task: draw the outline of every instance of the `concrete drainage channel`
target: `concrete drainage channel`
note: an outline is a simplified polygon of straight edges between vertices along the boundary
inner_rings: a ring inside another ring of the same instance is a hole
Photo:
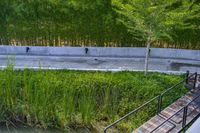
[[[86,70],[115,71],[122,71],[126,70],[131,71],[144,71],[145,53],[146,48],[116,48],[94,47],[51,47],[29,46],[0,46],[0,67],[3,68],[7,66],[8,62],[14,65],[15,69],[20,69],[29,68],[36,69],[40,68],[45,69],[58,69],[81,70]],[[149,70],[151,71],[171,73],[183,73],[187,70],[190,70],[192,72],[200,72],[200,50],[185,50],[171,49],[151,48],[150,56],[149,61]]]

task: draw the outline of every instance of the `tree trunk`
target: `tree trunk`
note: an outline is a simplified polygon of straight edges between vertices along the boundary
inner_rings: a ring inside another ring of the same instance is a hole
[[[146,51],[145,64],[145,75],[147,75],[148,69],[148,64],[150,52],[150,42],[148,42],[147,45]]]

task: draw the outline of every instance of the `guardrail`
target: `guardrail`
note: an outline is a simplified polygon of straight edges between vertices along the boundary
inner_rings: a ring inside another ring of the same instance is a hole
[[[200,95],[199,95],[196,97],[186,105],[180,109],[174,114],[161,123],[161,124],[150,132],[151,133],[155,131],[159,128],[165,123],[167,122],[176,115],[182,111],[183,111],[182,122],[182,129],[186,127],[187,123],[187,118],[188,106],[198,98],[200,97]]]
[[[108,128],[109,129],[120,122],[128,117],[133,114],[137,112],[143,108],[144,107],[148,105],[153,102],[153,101],[158,100],[157,107],[157,113],[158,115],[161,111],[162,106],[163,96],[173,89],[174,89],[181,84],[185,82],[185,84],[189,84],[189,82],[190,78],[194,76],[194,80],[193,78],[194,81],[192,87],[194,89],[196,84],[197,78],[197,72],[190,75],[189,71],[186,72],[186,77],[182,80],[176,84],[169,88],[159,95],[151,99],[139,107],[135,109],[129,113],[122,117],[106,127],[105,127],[103,131],[105,132],[103,133],[107,133]],[[185,106],[184,110],[186,114],[187,112],[187,110]],[[179,111],[183,110],[183,108],[179,110],[178,112],[179,114]],[[184,122],[186,118],[185,117],[187,116],[184,116]],[[174,116],[173,114],[172,118]],[[167,121],[169,119],[168,117]]]

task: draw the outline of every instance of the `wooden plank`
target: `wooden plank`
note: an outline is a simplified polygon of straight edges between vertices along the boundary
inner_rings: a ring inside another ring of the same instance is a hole
[[[196,96],[200,95],[200,88],[194,90],[192,90],[172,104],[163,110],[160,114],[155,116],[148,121],[132,132],[133,133],[149,133],[153,131],[153,133],[177,133],[182,129],[182,125],[183,111],[182,111],[173,117],[167,122],[162,125],[161,126],[159,125],[162,123],[168,118],[175,114],[175,113],[193,100]],[[186,123],[188,123],[194,119],[199,113],[200,115],[200,98],[198,98],[188,106],[187,119]],[[156,129],[158,126],[160,126],[159,128],[157,129]],[[154,128],[155,129],[157,130],[154,131]]]

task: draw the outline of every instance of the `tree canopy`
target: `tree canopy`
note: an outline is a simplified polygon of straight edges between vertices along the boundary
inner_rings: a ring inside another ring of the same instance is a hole
[[[56,46],[115,46],[126,46],[143,47],[148,40],[154,41],[153,47],[170,47],[181,48],[200,49],[200,4],[199,0],[118,0],[50,0],[1,0],[0,5],[0,43],[6,45],[6,44],[15,45],[33,45]]]

